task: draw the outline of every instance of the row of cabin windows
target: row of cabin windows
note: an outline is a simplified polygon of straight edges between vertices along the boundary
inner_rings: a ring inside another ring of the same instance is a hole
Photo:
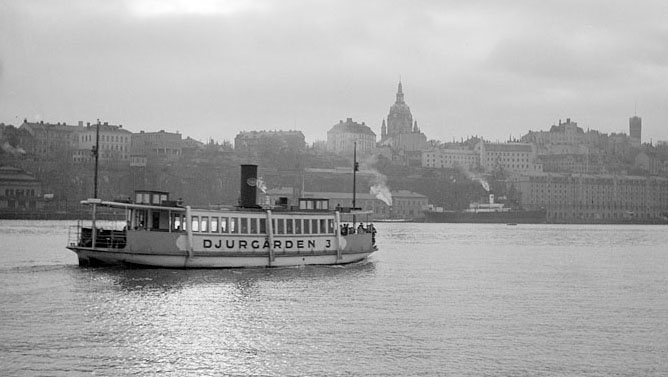
[[[267,234],[267,228],[266,218],[213,217],[205,216],[191,216],[191,228],[193,232],[216,233],[245,234]],[[334,233],[334,221],[330,219],[279,219],[272,219],[273,234],[299,235],[304,234],[329,234]],[[186,230],[185,225],[185,217],[179,216],[173,217],[173,229],[180,230],[182,225],[184,225],[182,230]]]

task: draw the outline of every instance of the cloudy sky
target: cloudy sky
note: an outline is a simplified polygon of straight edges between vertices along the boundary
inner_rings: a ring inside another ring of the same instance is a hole
[[[301,129],[309,142],[326,139],[326,131],[339,120],[349,118],[368,124],[377,133],[395,98],[398,80],[403,82],[405,99],[427,138],[449,141],[477,134],[496,142],[523,135],[529,130],[546,130],[560,119],[571,118],[585,129],[628,133],[628,118],[636,113],[643,118],[643,141],[668,139],[668,2],[664,0],[542,0],[391,1],[239,0],[0,0],[0,122],[19,125],[24,118],[48,122],[107,121],[134,131],[177,131],[200,140],[232,140],[240,130]]]

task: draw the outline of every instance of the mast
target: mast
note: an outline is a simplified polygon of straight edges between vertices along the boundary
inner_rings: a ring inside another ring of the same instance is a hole
[[[352,210],[354,211],[356,207],[356,172],[357,172],[359,168],[359,164],[356,160],[356,140],[354,143],[354,153],[353,174],[353,181],[352,206]],[[355,224],[356,220],[355,215],[353,215],[353,227],[355,227]]]
[[[92,151],[95,158],[94,183],[94,199],[98,199],[98,171],[99,149],[99,131],[100,123],[98,118],[96,129],[96,143]],[[96,239],[97,235],[96,226],[96,212],[97,200],[94,200],[92,208],[92,224],[91,229],[92,243],[92,247],[95,248],[96,246]]]
[[[98,171],[99,149],[99,131],[100,123],[99,119],[98,119],[96,127],[96,143],[94,147],[92,152],[94,156],[95,160],[94,181],[94,198],[98,198]]]

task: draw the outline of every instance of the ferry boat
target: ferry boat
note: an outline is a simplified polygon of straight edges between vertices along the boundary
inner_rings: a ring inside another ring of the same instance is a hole
[[[239,206],[219,209],[192,208],[170,199],[168,191],[136,191],[134,201],[106,201],[96,198],[81,201],[92,208],[92,220],[80,221],[70,231],[69,249],[77,254],[79,265],[86,266],[121,264],[169,268],[222,268],[267,267],[310,265],[338,265],[361,261],[377,250],[375,239],[376,231],[372,224],[356,223],[356,216],[362,216],[365,212],[347,208],[330,209],[329,199],[300,198],[297,206],[290,207],[286,204],[275,206],[257,204],[257,165],[241,165],[241,193]],[[104,222],[96,218],[100,209],[113,209],[123,214],[124,221]],[[352,227],[343,221],[345,216],[352,217]]]
[[[453,211],[430,209],[424,211],[426,222],[449,223],[497,223],[516,224],[521,223],[525,224],[544,223],[547,221],[547,211],[544,209],[528,210],[506,207],[504,203],[495,203],[494,194],[490,194],[488,203],[475,202],[469,204],[469,208],[459,211]]]

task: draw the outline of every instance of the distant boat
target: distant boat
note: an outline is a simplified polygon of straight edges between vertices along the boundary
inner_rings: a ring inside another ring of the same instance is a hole
[[[544,209],[530,210],[518,209],[506,207],[504,203],[495,203],[493,194],[489,194],[489,203],[483,203],[477,202],[471,203],[467,209],[459,211],[429,209],[424,211],[425,217],[425,222],[446,223],[505,223],[509,225],[515,225],[521,223],[547,223],[547,211]]]

